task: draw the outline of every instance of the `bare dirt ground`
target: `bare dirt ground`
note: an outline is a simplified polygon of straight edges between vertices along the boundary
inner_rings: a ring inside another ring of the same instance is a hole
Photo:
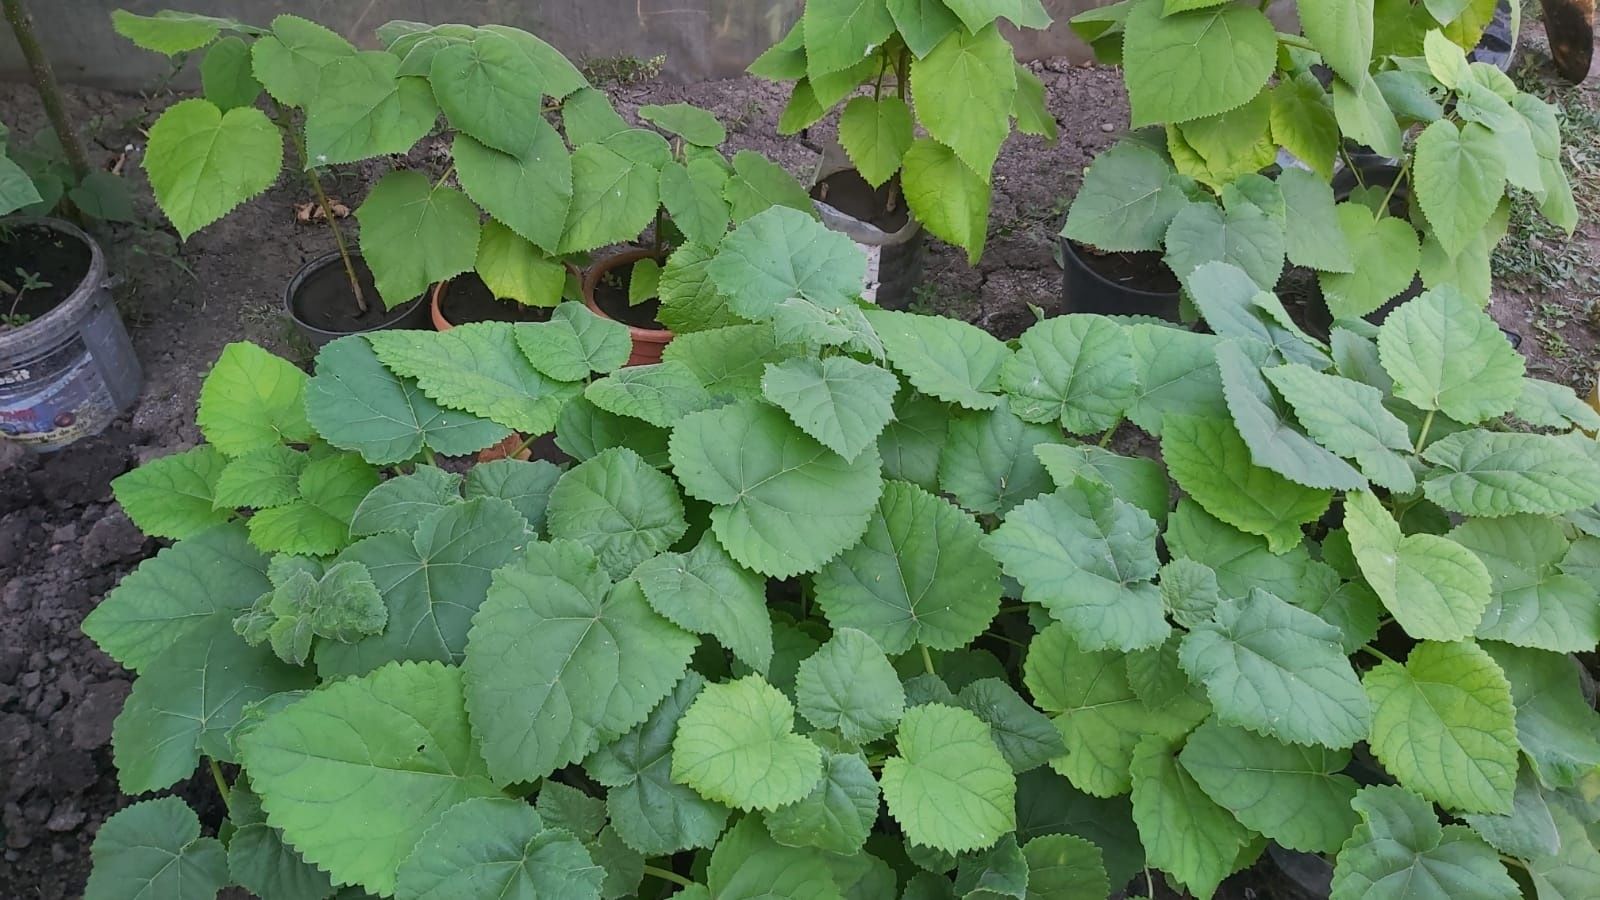
[[[113,502],[108,481],[140,462],[199,442],[192,415],[202,376],[228,342],[247,339],[304,362],[309,356],[281,315],[283,289],[300,265],[332,248],[326,227],[296,223],[294,207],[310,195],[302,183],[285,181],[181,246],[144,199],[145,224],[101,235],[122,280],[118,298],[145,369],[146,388],[136,408],[103,436],[51,457],[31,457],[0,447],[0,897],[56,899],[82,893],[93,835],[107,816],[130,801],[119,796],[109,743],[111,726],[132,678],[81,635],[78,624],[119,578],[160,546],[142,537]],[[1019,135],[1008,144],[997,167],[989,249],[976,268],[960,252],[932,241],[916,308],[969,320],[1005,338],[1015,337],[1035,320],[1030,305],[1052,314],[1060,304],[1060,271],[1055,260],[1056,233],[1086,164],[1124,129],[1128,116],[1119,72],[1049,61],[1032,65],[1044,82],[1063,137],[1057,144]],[[1501,323],[1529,337],[1523,345],[1537,374],[1584,388],[1591,387],[1600,332],[1594,304],[1600,296],[1600,220],[1600,100],[1592,83],[1578,90],[1554,83],[1547,56],[1534,48],[1517,75],[1561,104],[1568,116],[1572,166],[1586,222],[1572,241],[1537,226],[1520,205],[1512,235],[1495,259],[1503,281],[1493,311]],[[748,78],[687,86],[645,82],[612,88],[625,112],[647,103],[690,101],[715,111],[730,127],[730,149],[758,149],[805,178],[818,154],[798,139],[777,136],[775,124],[787,98],[780,88]],[[94,163],[108,165],[125,152],[135,177],[145,127],[172,96],[148,98],[74,89],[69,104],[92,141]],[[344,172],[335,193],[355,206],[372,179],[394,164],[439,168],[444,147],[429,144],[403,160],[373,162]],[[0,85],[0,111],[15,140],[26,140],[43,126],[33,94],[20,85]],[[1247,872],[1224,889],[1230,897],[1288,896]],[[222,812],[205,784],[179,786],[213,826]],[[825,124],[811,134],[813,144],[827,137]]]

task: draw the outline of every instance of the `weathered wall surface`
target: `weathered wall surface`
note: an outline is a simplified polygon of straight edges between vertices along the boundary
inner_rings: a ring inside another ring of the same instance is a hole
[[[40,36],[62,80],[124,90],[138,90],[167,71],[161,57],[140,51],[114,33],[110,24],[110,10],[120,7],[146,15],[168,7],[231,17],[262,25],[281,12],[302,15],[324,24],[366,46],[376,46],[374,28],[394,18],[432,23],[509,24],[537,33],[575,59],[607,57],[666,58],[665,74],[681,81],[697,81],[738,75],[758,54],[782,37],[801,11],[800,0],[424,0],[29,0]],[[1050,31],[1013,34],[1020,55],[1027,59],[1063,55],[1083,59],[1088,52],[1064,24],[1071,14],[1112,0],[1044,0],[1057,23]],[[8,30],[0,29],[0,77],[16,78],[23,74],[19,56]]]

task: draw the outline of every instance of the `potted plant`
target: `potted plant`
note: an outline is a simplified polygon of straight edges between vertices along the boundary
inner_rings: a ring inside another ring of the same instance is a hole
[[[968,896],[979,884],[1012,896],[1105,897],[1145,869],[1203,899],[1272,843],[1332,858],[1335,899],[1397,896],[1448,872],[1439,896],[1521,897],[1518,879],[1587,887],[1596,861],[1591,783],[1600,764],[1600,726],[1572,657],[1600,644],[1600,457],[1579,430],[1600,422],[1569,390],[1533,379],[1476,303],[1447,285],[1411,301],[1379,328],[1339,329],[1331,346],[1284,330],[1273,299],[1228,263],[1207,263],[1194,282],[1206,332],[1083,314],[1043,320],[1012,347],[961,321],[857,306],[864,254],[805,214],[777,207],[750,218],[724,239],[706,267],[745,321],[676,339],[660,364],[629,368],[623,329],[569,302],[546,323],[476,323],[444,333],[392,331],[346,337],[321,350],[313,377],[246,344],[229,348],[202,390],[199,421],[208,443],[125,474],[114,489],[136,524],[177,541],[110,592],[83,626],[108,654],[139,673],[113,737],[120,782],[130,794],[164,789],[206,762],[228,811],[214,838],[179,797],[142,801],[110,818],[97,834],[88,900],[176,890],[201,898],[235,882],[267,899],[329,896],[337,883],[382,896],[725,897]],[[517,431],[553,430],[576,464],[496,462],[455,474],[430,464]],[[1123,456],[1099,446],[1127,427],[1158,436],[1162,459]],[[1538,430],[1507,429],[1506,412]]]
[[[1051,20],[1038,0],[1001,4],[883,0],[807,0],[802,16],[786,37],[755,61],[749,72],[769,80],[795,83],[779,125],[780,134],[795,134],[817,123],[841,105],[838,139],[846,160],[826,153],[813,192],[829,225],[848,232],[869,253],[870,291],[891,290],[877,301],[892,308],[908,305],[914,285],[920,226],[964,249],[975,264],[986,242],[993,167],[1011,128],[1055,140],[1058,125],[1045,109],[1043,84],[1019,63],[998,24],[1002,17],[1019,28],[1046,29]]]
[[[1384,4],[1374,16],[1334,17],[1319,4],[1302,17],[1303,34],[1280,34],[1260,11],[1229,3],[1166,13],[1161,0],[1132,0],[1081,16],[1076,27],[1102,54],[1122,61],[1137,132],[1101,155],[1089,169],[1063,229],[1068,309],[1173,315],[1178,285],[1205,262],[1225,261],[1244,269],[1264,290],[1277,286],[1286,262],[1316,272],[1323,321],[1371,316],[1408,290],[1419,276],[1423,287],[1456,286],[1482,303],[1489,301],[1489,250],[1505,235],[1505,194],[1513,187],[1535,194],[1546,217],[1570,230],[1577,212],[1561,160],[1559,127],[1552,107],[1520,91],[1494,65],[1468,62],[1462,47],[1473,47],[1494,13],[1493,3],[1451,7],[1456,18],[1435,20],[1436,5]],[[1216,52],[1239,57],[1238,77],[1216,80],[1197,76]],[[1375,161],[1355,162],[1361,147],[1370,148]],[[1150,297],[1149,286],[1160,279],[1167,288]],[[1349,190],[1334,191],[1336,170]]]
[[[31,150],[9,146],[9,132],[0,124],[0,218],[0,244],[0,438],[39,451],[55,450],[102,430],[137,398],[143,381],[140,366],[109,289],[106,259],[98,242],[65,217],[81,223],[131,220],[132,210],[124,179],[110,172],[92,170],[65,108],[61,93],[22,0],[4,0],[3,10],[29,68],[31,78],[53,131],[37,137]]]

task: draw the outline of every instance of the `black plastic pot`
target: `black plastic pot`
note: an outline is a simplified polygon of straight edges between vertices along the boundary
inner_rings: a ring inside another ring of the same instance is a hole
[[[1171,290],[1150,290],[1104,274],[1096,265],[1097,255],[1063,237],[1063,313],[1093,313],[1105,315],[1138,315],[1159,317],[1175,322],[1179,321],[1180,295],[1175,279],[1158,253],[1116,254],[1117,259],[1134,272],[1150,266],[1148,280],[1158,281],[1164,277],[1175,285]]]
[[[426,329],[431,327],[425,294],[392,309],[386,309],[375,287],[371,272],[358,254],[352,260],[369,308],[365,314],[360,314],[349,286],[348,276],[338,252],[331,252],[307,262],[289,282],[284,295],[285,310],[297,329],[315,350],[340,337],[391,329]]]

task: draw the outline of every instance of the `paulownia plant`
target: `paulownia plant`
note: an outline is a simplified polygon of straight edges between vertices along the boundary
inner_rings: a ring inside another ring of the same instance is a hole
[[[1013,129],[1055,140],[1058,125],[1046,109],[1043,82],[1016,62],[1012,46],[999,29],[1001,18],[1021,28],[1046,29],[1052,22],[1039,0],[806,0],[803,15],[786,37],[751,64],[750,73],[774,81],[794,83],[791,99],[780,120],[779,132],[791,135],[819,122],[840,105],[839,141],[866,182],[879,188],[897,177],[905,203],[930,232],[966,250],[974,263],[981,254],[987,237],[993,171],[1000,149]]]
[[[1125,0],[1080,16],[1073,24],[1104,56],[1122,63],[1135,128],[1157,127],[1120,142],[1095,160],[1071,209],[1063,235],[1104,252],[1163,251],[1166,264],[1184,284],[1207,261],[1235,265],[1266,289],[1277,285],[1286,263],[1314,270],[1333,318],[1368,316],[1410,288],[1418,275],[1427,288],[1454,287],[1482,306],[1490,299],[1490,252],[1506,233],[1512,190],[1531,193],[1549,220],[1570,231],[1578,216],[1563,161],[1558,118],[1552,106],[1519,90],[1503,72],[1486,63],[1469,63],[1463,49],[1473,47],[1493,16],[1495,0],[1447,3],[1298,0],[1301,34],[1280,33],[1254,3]],[[1374,169],[1350,155],[1361,147],[1387,162],[1388,173],[1368,185]],[[1330,182],[1341,167],[1350,184],[1336,196]],[[1271,175],[1282,150],[1299,162]]]
[[[214,838],[177,798],[140,801],[100,829],[88,898],[207,897],[235,882],[269,900],[329,897],[338,889],[405,898],[1101,898],[1146,868],[1204,898],[1272,843],[1333,859],[1335,899],[1585,898],[1596,882],[1600,725],[1574,657],[1600,644],[1600,447],[1585,434],[1600,418],[1567,389],[1534,379],[1477,304],[1447,285],[1407,303],[1380,328],[1355,322],[1322,343],[1287,325],[1280,302],[1234,266],[1210,262],[1191,280],[1208,332],[1088,315],[1045,320],[1009,345],[966,323],[857,305],[865,259],[850,241],[798,211],[775,207],[735,228],[704,269],[743,322],[679,336],[658,365],[624,369],[626,331],[568,303],[545,324],[475,323],[445,333],[385,332],[330,343],[310,377],[248,344],[231,347],[206,381],[198,420],[208,443],[122,476],[115,493],[141,528],[179,540],[126,578],[84,622],[103,650],[139,674],[113,738],[121,786],[134,795],[169,788],[206,759],[229,810]],[[511,430],[553,434],[571,461],[437,466]],[[1160,440],[1160,460],[1106,449],[1135,427]]]

